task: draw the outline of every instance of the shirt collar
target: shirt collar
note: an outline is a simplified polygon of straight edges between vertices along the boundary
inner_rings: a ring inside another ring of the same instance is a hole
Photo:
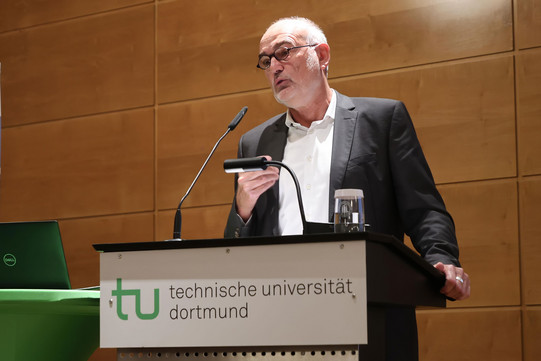
[[[324,127],[328,125],[333,123],[335,119],[336,109],[336,105],[337,99],[336,92],[332,88],[332,95],[331,100],[324,116],[322,120],[315,121],[311,123],[310,128]],[[289,108],[286,114],[286,118],[285,123],[287,127],[291,129],[296,129],[307,130],[310,129],[294,121],[290,113]]]

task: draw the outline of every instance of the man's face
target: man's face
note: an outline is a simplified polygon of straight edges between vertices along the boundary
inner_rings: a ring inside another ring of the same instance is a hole
[[[290,108],[297,108],[309,104],[311,97],[315,92],[315,87],[320,86],[320,78],[322,75],[317,55],[313,47],[305,47],[291,50],[288,57],[284,60],[280,61],[273,57],[269,68],[265,70],[265,74],[272,88],[274,95],[278,102],[283,104]],[[306,38],[306,32],[299,28],[295,29],[291,25],[278,23],[269,28],[262,38],[260,44],[260,54],[272,55],[276,49],[283,46],[288,47],[307,45]]]

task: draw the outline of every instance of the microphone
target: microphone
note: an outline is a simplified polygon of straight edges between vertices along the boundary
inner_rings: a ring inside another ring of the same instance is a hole
[[[182,198],[179,204],[175,215],[173,235],[173,240],[181,240],[181,207],[184,201],[189,194],[212,156],[220,143],[225,136],[231,131],[233,131],[240,122],[249,108],[245,105],[241,110],[235,117],[228,126],[228,128],[225,133],[221,136],[212,149],[198,173],[188,189],[186,193]]]
[[[235,117],[228,126],[229,131],[233,131],[240,122],[244,116],[248,109],[247,105],[246,107],[245,105],[241,110]],[[221,139],[218,141],[219,142]]]
[[[320,224],[306,221],[303,203],[298,179],[292,169],[291,169],[283,162],[272,160],[268,160],[264,157],[253,157],[249,158],[229,159],[224,161],[224,171],[227,173],[235,173],[251,171],[264,170],[270,165],[281,167],[286,169],[290,174],[294,182],[296,190],[301,219],[303,227],[303,234],[321,233],[333,232],[328,224]]]
[[[229,159],[224,161],[224,169],[226,173],[237,173],[253,171],[261,170],[265,170],[268,165],[266,157],[255,157],[253,158],[249,158]]]

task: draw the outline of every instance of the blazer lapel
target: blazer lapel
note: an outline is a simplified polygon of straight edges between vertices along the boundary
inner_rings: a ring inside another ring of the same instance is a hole
[[[273,160],[282,161],[283,159],[284,151],[287,140],[288,129],[285,124],[286,114],[284,113],[272,124],[263,131],[260,142],[259,141],[258,155],[270,155]]]
[[[347,97],[337,92],[337,106],[335,118],[333,140],[330,177],[329,198],[329,218],[331,221],[334,210],[334,193],[336,189],[340,189],[344,179],[353,141],[354,131],[358,114],[352,101]]]
[[[285,124],[286,115],[285,113],[281,116],[279,116],[277,120],[263,131],[257,152],[257,155],[267,155],[271,156],[273,160],[279,161],[283,160],[285,146],[287,141],[288,128]],[[279,183],[280,182],[275,182],[275,184],[266,192],[262,195],[256,205],[256,207],[259,211],[259,215],[269,211],[269,213],[265,215],[271,220],[270,227],[274,235],[279,235],[278,222]]]

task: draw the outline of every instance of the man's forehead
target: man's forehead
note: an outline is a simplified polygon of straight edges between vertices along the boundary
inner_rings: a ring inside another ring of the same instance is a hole
[[[261,39],[260,45],[260,49],[269,48],[274,48],[284,44],[296,44],[298,37],[293,36],[292,34],[286,33],[281,33],[279,34],[273,34],[272,36],[268,36]]]
[[[301,43],[305,37],[306,29],[303,29],[298,26],[295,26],[291,24],[280,24],[280,23],[272,26],[267,30],[261,39],[260,44],[260,50],[271,47],[273,48],[280,45],[287,43],[297,45]]]

